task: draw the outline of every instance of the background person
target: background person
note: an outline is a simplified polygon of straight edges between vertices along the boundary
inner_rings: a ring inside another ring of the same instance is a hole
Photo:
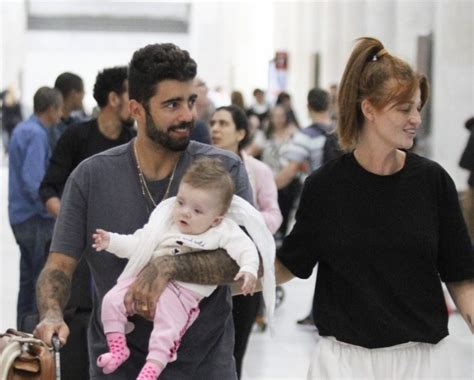
[[[54,87],[61,92],[63,99],[62,116],[57,125],[50,129],[50,139],[51,149],[53,150],[62,133],[72,124],[82,121],[82,118],[72,114],[75,112],[83,110],[84,86],[82,78],[75,74],[68,72],[64,72],[57,77],[55,82]]]
[[[293,230],[284,240],[276,262],[277,279],[286,280],[294,276],[309,278],[315,265],[319,262],[314,309],[314,320],[320,334],[307,378],[451,378],[472,376],[472,360],[470,346],[465,349],[448,335],[448,316],[440,280],[445,282],[454,301],[474,334],[474,256],[459,205],[454,184],[446,171],[437,164],[409,151],[421,123],[420,112],[428,97],[428,85],[425,77],[414,72],[407,63],[387,52],[381,42],[372,38],[361,38],[349,58],[340,86],[338,130],[341,145],[348,153],[324,166],[309,176],[305,183]]]
[[[459,164],[461,167],[470,171],[470,174],[468,179],[467,202],[465,214],[466,220],[468,227],[471,239],[474,243],[474,117],[472,117],[465,122],[465,127],[469,130],[470,134],[468,141],[464,150],[461,157]]]
[[[51,154],[51,150],[48,139],[48,129],[53,127],[59,121],[62,111],[62,96],[58,90],[47,87],[41,87],[36,92],[33,99],[34,114],[29,118],[15,127],[10,144],[9,157],[8,210],[10,224],[21,254],[20,259],[20,284],[17,307],[17,325],[20,329],[22,319],[26,314],[36,311],[35,292],[36,281],[45,261],[46,244],[51,238],[54,224],[54,220],[47,212],[40,199],[38,192],[40,184],[45,172]]]

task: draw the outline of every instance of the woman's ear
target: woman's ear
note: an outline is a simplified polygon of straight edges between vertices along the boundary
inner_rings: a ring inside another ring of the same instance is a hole
[[[364,99],[361,104],[361,109],[364,116],[367,120],[372,121],[374,120],[375,109],[373,105],[371,104],[369,100],[365,99]]]
[[[238,130],[237,131],[237,138],[239,142],[243,140],[244,139],[246,135],[246,131],[244,129],[240,129]]]

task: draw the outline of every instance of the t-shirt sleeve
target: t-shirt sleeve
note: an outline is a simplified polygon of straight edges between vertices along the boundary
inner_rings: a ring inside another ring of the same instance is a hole
[[[317,223],[314,216],[317,215],[315,186],[313,182],[312,177],[308,177],[303,188],[301,199],[295,217],[295,223],[293,229],[285,238],[281,247],[277,252],[277,257],[284,266],[295,276],[301,278],[307,278],[311,276],[314,267],[319,260],[318,256],[313,243],[315,236],[315,232],[317,229]]]
[[[283,152],[284,158],[289,161],[295,161],[300,163],[309,160],[310,156],[309,149],[309,145],[311,141],[310,137],[301,132],[297,132],[292,138],[291,143],[286,146]]]
[[[459,204],[458,197],[454,182],[443,169],[440,176],[439,194],[439,241],[438,268],[441,278],[444,282],[450,282],[461,281],[474,278],[474,253]]]

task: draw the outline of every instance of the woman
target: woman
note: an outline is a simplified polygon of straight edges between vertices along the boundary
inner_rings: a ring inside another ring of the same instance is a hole
[[[271,110],[270,117],[270,122],[266,134],[266,140],[263,142],[261,160],[271,168],[274,176],[278,175],[284,167],[288,164],[288,160],[284,158],[286,149],[290,146],[293,135],[297,129],[293,124],[289,123],[285,109],[281,106],[276,106]],[[296,177],[286,186],[278,190],[278,202],[283,217],[283,221],[278,231],[277,239],[279,240],[285,236],[287,232],[291,212],[300,193],[302,186],[300,178]]]
[[[407,63],[387,52],[379,40],[362,37],[351,54],[342,79],[339,96],[339,135],[341,144],[347,153],[311,174],[305,183],[293,230],[284,241],[276,262],[277,280],[286,281],[294,276],[308,278],[318,262],[314,319],[320,335],[307,378],[448,378],[472,376],[471,358],[463,356],[462,346],[453,344],[453,338],[448,338],[448,317],[440,279],[445,282],[454,301],[474,333],[474,257],[460,209],[454,184],[447,172],[438,165],[409,151],[421,122],[420,111],[428,98],[428,86],[425,77],[414,72]]]
[[[228,150],[240,156],[244,163],[252,188],[256,207],[261,213],[269,230],[273,234],[277,231],[282,221],[282,217],[278,206],[276,186],[271,169],[263,163],[247,154],[242,149],[249,139],[249,126],[247,118],[243,110],[236,106],[232,105],[218,108],[211,118],[210,122],[212,143],[217,147]],[[235,329],[235,339],[234,354],[239,379],[240,378],[243,357],[245,353],[249,336],[259,308],[261,297],[259,292],[252,296],[233,296],[233,313]]]

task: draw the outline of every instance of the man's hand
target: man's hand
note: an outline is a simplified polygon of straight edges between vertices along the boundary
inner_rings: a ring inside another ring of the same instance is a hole
[[[165,289],[171,277],[171,273],[169,265],[167,265],[167,259],[173,257],[158,257],[151,261],[142,271],[138,276],[135,282],[131,285],[124,298],[124,305],[129,315],[137,314],[149,320],[153,320],[155,314],[157,301]]]
[[[236,281],[243,280],[243,285],[242,283],[241,290],[243,295],[253,295],[256,287],[257,279],[254,275],[248,272],[242,271],[237,274],[234,279]]]
[[[48,316],[47,314],[40,322],[36,327],[33,333],[34,336],[42,340],[49,345],[51,345],[52,338],[53,334],[57,333],[60,340],[62,347],[66,342],[68,336],[70,332],[68,326],[64,321],[61,315],[54,315]]]

